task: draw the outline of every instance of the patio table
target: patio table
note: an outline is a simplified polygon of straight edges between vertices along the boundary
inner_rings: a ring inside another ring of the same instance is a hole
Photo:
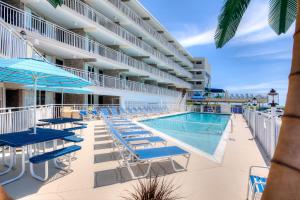
[[[50,119],[41,119],[38,121],[49,123],[55,125],[59,124],[72,123],[82,121],[82,119],[66,118],[54,118]]]
[[[55,128],[52,126],[59,125],[64,125],[63,129],[64,127],[65,129],[65,124],[71,123],[72,125],[74,122],[78,122],[82,121],[82,119],[66,118],[52,118],[50,119],[40,119],[39,121],[48,123],[52,125],[51,128]]]
[[[37,130],[36,128],[36,134],[33,133],[33,130],[29,130],[25,131],[9,133],[4,134],[0,134],[0,143],[2,143],[7,146],[11,147],[10,152],[10,160],[9,164],[8,169],[1,173],[2,175],[8,173],[12,168],[13,164],[13,160],[12,151],[13,153],[15,148],[20,147],[22,148],[22,162],[21,170],[20,174],[13,178],[5,181],[0,184],[4,185],[12,182],[20,178],[24,175],[25,171],[25,163],[26,165],[25,154],[26,146],[30,146],[29,153],[29,157],[31,157],[32,153],[31,145],[40,143],[48,141],[52,141],[66,137],[74,135],[74,133],[59,130],[38,128]],[[56,145],[54,145],[54,148],[56,148]],[[31,162],[30,165],[32,165]]]

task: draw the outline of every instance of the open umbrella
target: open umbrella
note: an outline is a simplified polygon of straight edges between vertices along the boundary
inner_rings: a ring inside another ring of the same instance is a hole
[[[45,62],[33,59],[0,59],[0,82],[5,82],[21,84],[28,85],[33,85],[34,89],[34,133],[36,133],[36,94],[37,86],[56,87],[83,87],[91,85],[91,83],[60,68],[59,68],[52,64]]]

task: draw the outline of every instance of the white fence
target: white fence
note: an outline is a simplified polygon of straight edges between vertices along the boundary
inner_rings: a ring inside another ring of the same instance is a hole
[[[12,132],[22,131],[27,129],[33,126],[33,122],[34,122],[33,118],[33,114],[34,110],[32,106],[31,106],[26,107],[4,108],[0,108],[0,134]],[[62,105],[64,106],[58,105],[48,105],[38,106],[37,109],[37,120],[51,118],[56,118],[61,117],[61,113],[62,109],[67,107],[72,109],[75,110],[88,110],[99,109],[97,108],[108,106],[107,104],[95,105],[87,105],[67,104]],[[108,105],[111,106],[120,106],[118,105]]]
[[[26,130],[33,126],[34,122],[33,115],[34,110],[32,106],[26,107],[2,108],[0,108],[0,134],[12,132],[16,132]],[[41,119],[54,118],[62,117],[61,116],[63,109],[72,110],[78,110],[76,111],[85,110],[90,111],[94,110],[98,110],[102,107],[119,107],[119,105],[113,104],[96,104],[92,105],[84,104],[75,104],[53,105],[49,105],[37,106],[37,121]],[[143,109],[146,113],[146,109],[159,112],[163,110],[171,112],[181,112],[185,109],[184,105],[181,106],[173,104],[167,104],[163,103],[163,104],[155,102],[126,102],[126,109],[130,108]]]
[[[268,159],[271,159],[274,153],[275,148],[278,140],[281,124],[281,119],[277,117],[272,118],[270,114],[268,114],[252,110],[246,109],[245,108],[243,115],[251,131],[253,136],[260,145]]]
[[[231,112],[231,105],[230,105],[226,104],[228,105],[187,105],[186,107],[186,111],[195,112],[200,112],[211,113],[215,113],[230,114]]]
[[[180,85],[184,87],[191,88],[191,84],[179,78],[161,70],[155,67],[150,66],[144,62],[137,60],[119,51],[113,50],[98,42],[90,39],[87,37],[82,36],[66,29],[34,15],[28,12],[18,9],[0,1],[0,10],[1,14],[0,17],[7,23],[13,26],[35,33],[37,33],[41,36],[50,39],[75,47],[104,58],[112,61],[113,62],[117,62],[139,70],[143,73],[147,73],[144,75],[156,76],[176,85]]]

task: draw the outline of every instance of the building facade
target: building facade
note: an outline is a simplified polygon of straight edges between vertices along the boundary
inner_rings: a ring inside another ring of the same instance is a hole
[[[210,85],[210,68],[205,58],[194,59],[143,6],[136,0],[125,1],[117,0],[97,0],[93,1],[69,0],[62,0],[63,4],[55,8],[46,0],[8,0],[0,2],[0,10],[1,14],[0,21],[0,57],[30,57],[34,58],[41,57],[63,68],[68,71],[92,82],[93,95],[66,95],[64,103],[69,104],[120,104],[124,106],[134,103],[160,103],[179,104],[186,103],[187,91],[198,90]],[[5,83],[0,83],[0,107],[20,107],[32,104],[32,94],[21,86]],[[49,92],[39,91],[38,96],[38,104],[61,104],[61,94]]]

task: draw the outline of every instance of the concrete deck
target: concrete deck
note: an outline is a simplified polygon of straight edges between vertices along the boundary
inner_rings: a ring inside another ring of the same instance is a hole
[[[77,159],[72,162],[72,173],[63,173],[54,169],[52,163],[48,166],[53,169],[49,175],[51,177],[49,181],[43,183],[32,178],[28,170],[23,178],[4,187],[14,199],[47,200],[57,200],[66,199],[71,200],[94,199],[108,200],[113,199],[122,199],[121,196],[127,195],[126,190],[131,190],[133,185],[138,182],[130,179],[129,173],[126,168],[118,168],[118,154],[112,151],[112,144],[110,138],[105,135],[106,132],[101,121],[91,121],[84,133],[85,140],[82,144],[82,150],[76,154]],[[228,135],[226,147],[223,162],[217,163],[197,153],[193,152],[191,158],[188,171],[176,173],[172,172],[170,162],[156,163],[152,169],[152,174],[165,175],[166,180],[173,180],[176,185],[181,186],[177,193],[185,199],[192,200],[206,199],[204,200],[234,200],[245,199],[246,195],[248,171],[250,165],[266,165],[254,140],[250,140],[251,134],[244,120],[241,115],[236,115],[233,119],[234,128],[233,132]],[[19,169],[7,176],[0,177],[0,181],[5,180]],[[174,159],[181,164],[183,160]],[[39,172],[43,165],[39,165]],[[174,142],[169,142],[169,146]]]

